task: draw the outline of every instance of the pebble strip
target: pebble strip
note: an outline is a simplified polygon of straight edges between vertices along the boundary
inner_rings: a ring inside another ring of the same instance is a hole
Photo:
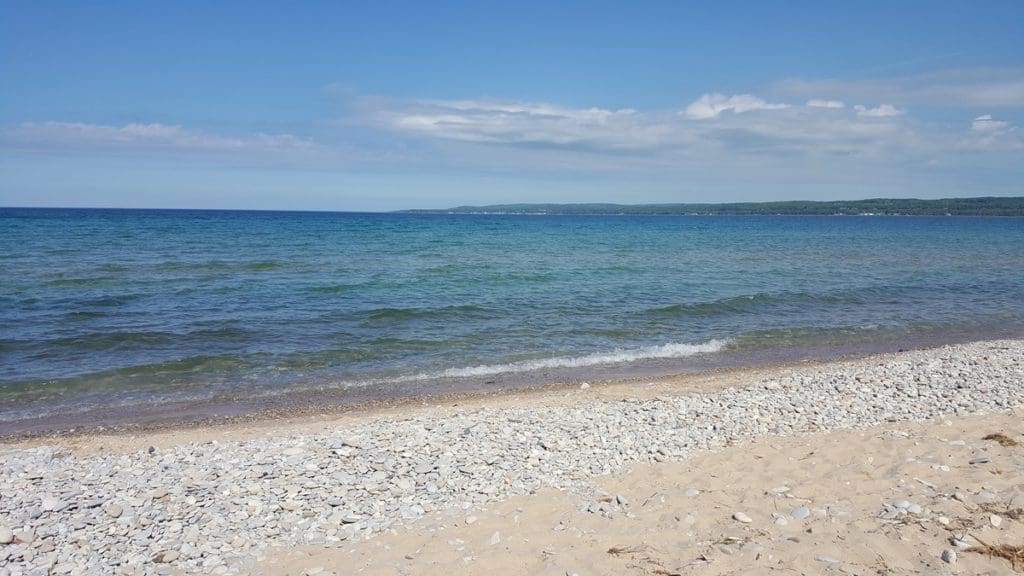
[[[700,394],[641,400],[599,401],[580,391],[577,405],[484,408],[462,413],[379,420],[313,435],[295,435],[234,442],[195,443],[128,454],[107,454],[78,458],[58,446],[0,451],[0,576],[56,574],[225,574],[243,571],[270,546],[341,546],[417,520],[435,511],[462,512],[480,504],[549,487],[592,493],[591,477],[619,472],[630,463],[684,459],[689,453],[756,436],[807,434],[829,429],[872,426],[884,422],[1003,411],[1024,404],[1024,341],[995,341],[952,346],[795,371],[745,387]],[[736,521],[750,520],[739,512]]]

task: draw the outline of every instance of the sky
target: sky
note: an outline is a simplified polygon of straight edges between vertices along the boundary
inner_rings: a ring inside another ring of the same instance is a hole
[[[1024,2],[909,1],[899,2],[387,2],[155,2],[49,2],[0,0],[0,206],[66,206],[335,210],[369,211],[517,202],[604,202],[637,203],[852,199],[882,197],[1024,196]]]

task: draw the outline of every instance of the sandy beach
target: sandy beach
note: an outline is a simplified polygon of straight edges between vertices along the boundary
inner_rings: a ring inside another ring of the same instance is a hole
[[[10,442],[0,450],[0,575],[33,574],[580,574],[1013,574],[1015,548],[1003,549],[1003,557],[986,553],[1024,543],[1024,340],[982,342],[836,362],[731,371],[643,381],[609,382],[396,406],[363,411],[121,435],[99,434]]]

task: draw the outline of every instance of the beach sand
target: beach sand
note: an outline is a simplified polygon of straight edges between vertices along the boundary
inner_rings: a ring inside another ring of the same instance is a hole
[[[45,573],[212,574],[712,574],[1012,574],[1012,561],[971,551],[983,544],[1024,546],[1024,341],[998,341],[834,362],[727,371],[653,380],[606,383],[430,401],[361,411],[116,435],[95,434],[10,442],[0,449],[0,543],[7,529],[16,541],[0,545],[0,575]]]
[[[355,546],[336,549],[306,547],[275,551],[253,571],[258,574],[548,574],[552,575],[681,574],[1013,574],[1009,561],[956,548],[951,538],[973,543],[1024,545],[1024,411],[1007,415],[940,419],[936,422],[886,425],[862,431],[840,431],[797,438],[765,438],[693,456],[686,461],[633,466],[626,474],[604,478],[595,484],[610,498],[610,515],[581,511],[581,497],[552,489],[472,510],[456,520],[446,514]],[[893,519],[878,518],[888,504],[903,499],[922,508],[921,514],[904,514]],[[982,437],[999,432],[1020,442],[1019,446],[1004,446]],[[951,565],[940,558],[945,549],[956,550],[957,561]],[[736,511],[750,516],[750,524],[733,520]],[[981,455],[991,459],[987,464],[968,464]],[[809,514],[804,520],[791,515],[802,508]],[[1000,515],[999,528],[992,526],[992,515]]]

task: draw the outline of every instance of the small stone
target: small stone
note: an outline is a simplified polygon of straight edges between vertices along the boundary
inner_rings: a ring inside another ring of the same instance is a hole
[[[992,526],[998,528],[1002,523],[1002,519],[1000,516],[996,515],[990,515],[989,519]]]
[[[582,390],[586,390],[590,388],[591,387],[589,383],[585,382],[584,382],[580,384],[580,389]]]
[[[180,557],[180,553],[175,550],[170,550],[159,553],[154,560],[158,563],[168,563],[173,562]]]
[[[778,494],[782,494],[786,493],[790,491],[790,487],[784,485],[775,488],[771,490],[773,493]]]
[[[296,446],[284,450],[280,453],[284,456],[295,456],[300,455],[306,452],[304,448]]]
[[[941,559],[945,562],[951,564],[956,563],[957,559],[957,554],[955,550],[951,549],[944,549],[941,554]]]
[[[810,516],[810,511],[808,507],[798,507],[791,512],[791,516],[795,519],[804,519]]]
[[[989,463],[992,460],[987,456],[981,456],[971,459],[969,462],[969,464],[973,465]]]
[[[470,525],[474,524],[478,520],[476,516],[466,516],[465,521],[466,525]]]
[[[735,512],[732,517],[735,520],[742,523],[749,523],[753,522],[752,518],[746,514],[742,512]]]
[[[692,488],[685,490],[685,496],[690,497],[694,497],[698,496],[701,492],[699,490]]]
[[[816,555],[815,558],[816,561],[828,564],[837,564],[841,562],[840,560],[830,556],[826,555]]]
[[[123,508],[120,504],[112,503],[105,506],[105,511],[110,517],[115,518],[119,518],[123,513]]]
[[[947,517],[943,516],[939,516],[938,518],[937,516],[937,522],[942,525],[947,527],[950,523],[950,519]]]
[[[500,532],[494,532],[490,538],[489,543],[491,546],[496,545],[501,542],[501,537]]]
[[[341,521],[344,524],[353,524],[359,522],[362,518],[361,516],[353,514],[342,516]]]
[[[0,528],[0,545],[4,545],[12,543],[14,539],[14,534],[12,530],[8,528]]]
[[[961,492],[955,492],[953,496],[954,499],[961,502],[966,502],[967,498],[966,495]]]
[[[31,530],[24,530],[14,533],[14,541],[17,543],[31,544],[35,540],[35,535],[34,531],[30,529]]]
[[[51,497],[44,497],[41,501],[41,510],[45,512],[49,512],[56,511],[63,508],[59,499]]]
[[[906,509],[908,513],[913,514],[920,514],[923,510],[921,506],[915,503],[911,503]]]
[[[782,526],[788,525],[788,519],[784,516],[779,516],[775,517],[774,524]]]
[[[908,500],[896,500],[891,503],[893,507],[906,510],[912,505]]]

